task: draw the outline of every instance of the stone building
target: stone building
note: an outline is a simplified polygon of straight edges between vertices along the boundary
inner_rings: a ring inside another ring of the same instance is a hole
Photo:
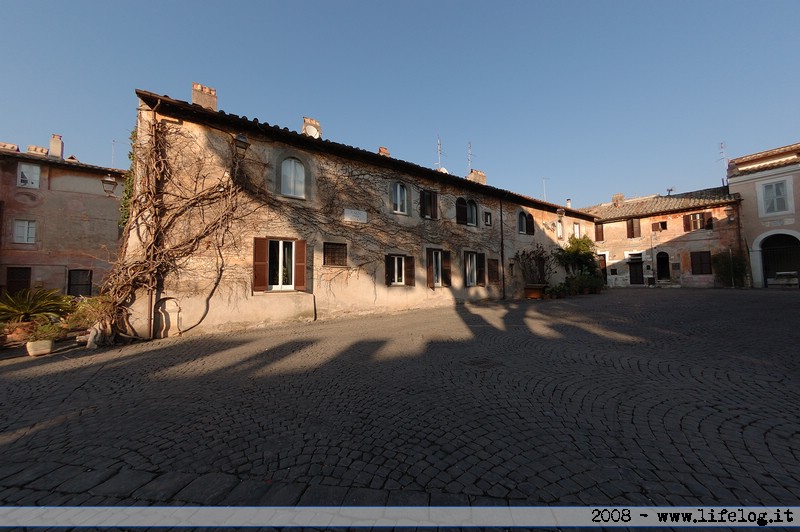
[[[141,268],[137,276],[119,280],[119,286],[133,286],[130,326],[141,336],[166,336],[194,329],[329,316],[344,312],[359,313],[442,306],[470,300],[502,299],[522,296],[524,282],[511,260],[516,251],[538,245],[556,247],[565,226],[590,234],[595,230],[592,215],[486,185],[487,176],[476,170],[464,178],[393,158],[386,147],[368,151],[323,139],[321,124],[307,117],[299,133],[217,110],[217,91],[195,83],[192,103],[140,90],[135,152],[135,187],[124,257],[126,263],[170,265],[153,269]]]
[[[742,197],[742,218],[743,236],[747,244],[753,287],[798,287],[798,273],[800,269],[800,220],[797,216],[796,208],[800,203],[800,144],[794,144],[731,159],[728,169],[728,181],[731,191]]]
[[[3,291],[13,292],[27,288],[57,289],[70,295],[89,295],[97,293],[101,282],[116,257],[118,236],[119,200],[114,193],[122,190],[125,171],[81,163],[73,157],[64,158],[64,145],[60,135],[52,135],[49,148],[30,145],[24,154],[16,144],[0,143],[0,281]]]
[[[736,194],[731,194],[725,186],[666,196],[654,195],[627,199],[620,194],[613,195],[611,202],[586,208],[582,210],[596,217],[595,239],[602,269],[608,286],[666,286],[711,287],[716,285],[711,260],[713,254],[726,250],[732,255],[740,253],[741,247],[739,206],[740,200]]]

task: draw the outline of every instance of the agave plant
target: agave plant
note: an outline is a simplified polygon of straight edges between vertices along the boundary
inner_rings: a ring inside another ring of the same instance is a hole
[[[71,309],[71,297],[60,294],[58,290],[47,290],[39,288],[34,290],[26,289],[13,294],[7,293],[0,295],[0,321],[15,322],[45,322],[58,319],[67,314]]]

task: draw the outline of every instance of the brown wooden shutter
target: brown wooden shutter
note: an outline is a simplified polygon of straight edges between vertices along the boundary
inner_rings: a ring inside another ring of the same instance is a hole
[[[415,264],[414,257],[410,256],[404,256],[404,277],[405,285],[410,286],[415,286]]]
[[[449,251],[442,251],[442,283],[443,287],[449,287],[451,283],[451,259]]]
[[[604,241],[604,228],[603,224],[596,224],[595,227],[595,240],[598,241]]]
[[[683,218],[683,226],[684,232],[688,232],[692,230],[692,226],[691,215],[684,215]]]
[[[428,214],[428,209],[426,208],[427,196],[427,191],[423,190],[420,190],[420,217],[425,218]]]
[[[268,288],[268,239],[257,237],[254,238],[253,253],[253,291],[266,291]]]
[[[476,281],[478,286],[486,286],[486,268],[485,263],[486,261],[485,254],[481,253],[477,253]]]
[[[626,222],[627,234],[627,238],[634,238],[634,234],[633,219],[627,219]]]
[[[394,257],[390,255],[385,255],[385,282],[388,287],[392,284],[392,280],[394,276]]]
[[[438,208],[438,192],[430,192],[431,210],[431,219],[439,219]]]
[[[307,252],[306,240],[299,240],[295,242],[295,279],[294,284],[295,290],[302,291],[306,291],[306,274]]]
[[[651,228],[653,232],[657,232],[661,231],[660,223],[658,222],[653,222]]]
[[[427,284],[428,288],[434,289],[435,287],[434,283],[433,266],[433,250],[429,248],[426,251],[426,270]]]
[[[500,281],[499,272],[499,263],[498,259],[487,259],[487,267],[488,283],[496,283]]]
[[[459,224],[467,224],[467,205],[466,201],[462,198],[458,198],[456,202],[456,222]]]
[[[532,214],[526,214],[526,234],[533,235],[535,231],[534,222]]]
[[[632,219],[633,232],[634,238],[636,238],[641,237],[641,233],[640,220],[638,219]]]
[[[711,211],[707,211],[703,213],[704,221],[704,227],[709,230],[713,229],[713,215]]]

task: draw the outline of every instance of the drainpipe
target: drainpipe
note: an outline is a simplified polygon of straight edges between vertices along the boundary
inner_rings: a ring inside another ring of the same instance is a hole
[[[154,338],[154,292],[152,287],[148,289],[148,339],[151,340]],[[152,123],[155,124],[156,122],[156,114],[157,110],[161,103],[161,100],[159,99],[156,105],[152,110]]]
[[[501,248],[500,252],[501,258],[501,268],[502,290],[502,299],[505,300],[506,298],[506,288],[505,265],[504,242],[504,235],[503,212],[503,206],[502,199],[500,199],[500,226]]]

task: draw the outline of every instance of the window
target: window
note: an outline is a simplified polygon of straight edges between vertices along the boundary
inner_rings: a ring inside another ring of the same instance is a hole
[[[487,226],[491,226],[492,224],[492,213],[488,211],[484,211],[484,225]]]
[[[403,183],[395,182],[392,188],[392,208],[394,213],[408,214],[408,208],[407,191],[406,187]]]
[[[6,273],[6,291],[11,294],[17,293],[18,291],[30,288],[31,274],[31,267],[16,267],[8,266]]]
[[[603,224],[596,224],[595,227],[595,241],[604,241],[604,228]]]
[[[339,243],[335,243],[323,242],[323,265],[328,266],[347,266],[347,244]]]
[[[692,275],[712,274],[711,259],[711,251],[703,251],[701,252],[690,252],[691,259]]]
[[[574,221],[573,226],[573,234],[576,238],[580,238],[581,234],[581,230],[580,223]]]
[[[684,232],[687,232],[700,229],[713,229],[713,217],[711,212],[703,212],[701,213],[696,213],[684,215],[683,219],[684,227]]]
[[[783,212],[788,210],[786,183],[784,180],[779,182],[769,183],[762,185],[763,208],[765,214],[773,214]]]
[[[563,240],[564,236],[563,223],[561,219],[557,220],[556,225],[557,238]]]
[[[662,221],[658,222],[653,222],[651,228],[653,232],[658,232],[663,231],[667,229],[667,222],[665,221]]]
[[[295,290],[302,291],[306,289],[306,242],[302,240],[285,240],[269,238],[254,238],[253,281],[253,291],[278,291]]]
[[[425,190],[420,190],[420,213],[421,217],[429,219],[438,219],[438,193],[433,191]]]
[[[305,198],[305,169],[301,161],[295,158],[286,158],[281,165],[281,184],[280,193],[284,195],[292,196],[300,198]]]
[[[478,212],[477,205],[474,201],[470,200],[467,203],[466,221],[467,225],[477,226]]]
[[[28,220],[15,220],[14,225],[14,243],[22,243],[31,244],[36,242],[36,221]]]
[[[472,252],[465,252],[464,257],[464,279],[466,287],[475,286],[485,286],[485,254]]]
[[[426,254],[427,286],[432,289],[436,287],[446,287],[450,286],[451,280],[451,263],[450,252],[437,249],[432,249],[428,248]]]
[[[520,212],[518,216],[518,232],[521,234],[534,234],[534,224],[532,215],[524,212]]]
[[[39,188],[40,174],[40,167],[37,165],[21,163],[18,166],[17,186],[28,188]]]
[[[496,284],[500,282],[499,261],[498,259],[487,259],[487,268],[488,282],[492,284]]]
[[[629,219],[626,221],[627,227],[627,238],[637,238],[641,237],[640,220],[638,219]]]
[[[396,255],[386,255],[385,260],[385,264],[386,286],[415,286],[415,273],[414,258],[410,256]]]
[[[77,270],[69,270],[68,275],[68,283],[67,294],[74,296],[86,296],[88,297],[92,295],[92,270]]]

